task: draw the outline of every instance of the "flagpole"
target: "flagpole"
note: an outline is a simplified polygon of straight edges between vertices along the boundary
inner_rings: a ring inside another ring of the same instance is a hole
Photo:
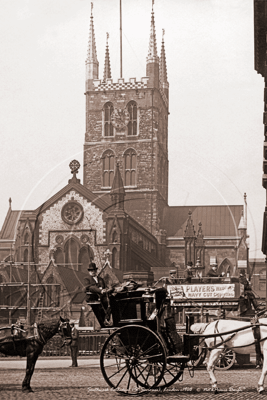
[[[120,78],[122,78],[122,0],[120,0]]]

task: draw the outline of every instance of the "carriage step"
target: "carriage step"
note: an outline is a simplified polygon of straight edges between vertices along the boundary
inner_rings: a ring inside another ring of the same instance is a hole
[[[167,359],[167,363],[181,363],[188,362],[190,359],[189,355],[184,355],[178,354],[176,355],[168,356]]]

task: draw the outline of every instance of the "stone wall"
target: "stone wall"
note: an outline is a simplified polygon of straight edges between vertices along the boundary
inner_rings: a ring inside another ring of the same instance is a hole
[[[105,243],[106,237],[106,224],[103,218],[103,212],[79,194],[74,191],[73,190],[52,206],[47,210],[41,214],[39,228],[39,242],[38,249],[39,263],[43,264],[48,263],[50,254],[57,247],[57,236],[61,236],[60,241],[63,246],[64,242],[71,237],[75,238],[79,241],[81,245],[88,244],[92,250],[94,254],[96,262],[101,265],[105,246],[101,252],[100,249]],[[62,218],[61,213],[63,206],[71,200],[75,200],[82,205],[84,211],[83,218],[77,224],[71,225],[67,224]],[[84,241],[85,234],[88,238],[88,240]]]

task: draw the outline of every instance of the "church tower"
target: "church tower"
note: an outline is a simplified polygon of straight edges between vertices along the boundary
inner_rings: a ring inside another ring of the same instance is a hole
[[[159,58],[157,51],[156,33],[154,11],[152,6],[148,55],[146,61],[146,76],[139,81],[132,77],[127,82],[123,77],[114,82],[111,76],[110,54],[107,35],[103,80],[99,79],[98,65],[92,11],[90,26],[88,52],[86,63],[86,127],[84,149],[84,175],[83,184],[100,197],[108,198],[112,187],[116,166],[119,164],[125,192],[125,210],[148,230],[154,234],[161,229],[163,210],[167,205],[168,199],[168,110],[169,86],[167,78],[167,73],[164,38],[164,30],[162,39],[161,54]]]

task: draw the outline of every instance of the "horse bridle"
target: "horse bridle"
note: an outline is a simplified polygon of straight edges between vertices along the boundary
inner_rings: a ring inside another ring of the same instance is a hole
[[[62,347],[66,345],[67,340],[72,340],[71,336],[68,336],[64,334],[64,331],[67,330],[67,326],[69,325],[69,321],[68,320],[66,321],[60,321],[58,328],[58,332],[59,334],[63,339],[63,344],[59,347]]]

